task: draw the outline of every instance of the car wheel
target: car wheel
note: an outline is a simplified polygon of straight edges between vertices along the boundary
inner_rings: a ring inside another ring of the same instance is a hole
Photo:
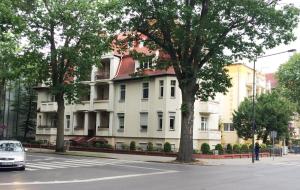
[[[20,171],[24,171],[25,170],[25,166],[23,166],[19,168]]]

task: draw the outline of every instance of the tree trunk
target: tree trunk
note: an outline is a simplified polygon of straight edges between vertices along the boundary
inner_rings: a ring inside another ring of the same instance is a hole
[[[57,129],[56,146],[56,152],[62,152],[66,151],[64,149],[64,114],[65,108],[63,95],[59,95],[55,96],[58,97],[57,100],[58,107],[57,114]]]
[[[195,98],[194,87],[193,83],[187,83],[186,86],[181,86],[182,96],[181,117],[181,134],[179,151],[177,156],[177,160],[181,162],[192,162],[193,160],[193,132],[194,112],[194,106]]]

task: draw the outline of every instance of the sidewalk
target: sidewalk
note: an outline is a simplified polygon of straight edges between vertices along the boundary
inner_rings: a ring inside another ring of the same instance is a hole
[[[35,148],[29,148],[28,152],[39,153],[44,153],[64,155],[81,156],[116,159],[125,160],[135,161],[154,162],[162,162],[171,163],[175,161],[174,157],[153,156],[145,155],[119,154],[113,153],[93,152],[79,151],[70,151],[63,153],[57,153],[56,154],[54,150]],[[236,166],[241,165],[253,165],[251,158],[239,158],[237,159],[196,159],[199,161],[194,164],[196,164],[209,166],[228,165]],[[299,161],[300,159],[300,155],[296,154],[287,154],[289,155],[285,155],[282,157],[275,157],[273,161],[273,157],[268,157],[260,158],[260,160],[255,162],[256,166],[258,164],[272,164],[280,162]]]

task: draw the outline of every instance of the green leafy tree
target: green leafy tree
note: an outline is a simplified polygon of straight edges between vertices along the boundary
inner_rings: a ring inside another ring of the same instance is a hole
[[[215,146],[215,150],[218,150],[218,154],[220,154],[220,155],[224,153],[224,149],[222,145],[220,144],[218,144]]]
[[[166,0],[115,0],[111,2],[111,17],[107,17],[108,25],[110,32],[124,32],[130,38],[138,39],[140,34],[147,36],[144,44],[153,51],[159,49],[169,55],[169,61],[159,59],[157,67],[162,68],[173,67],[182,93],[181,118],[181,135],[179,151],[177,158],[178,161],[188,162],[192,161],[193,143],[194,102],[198,98],[202,100],[207,100],[215,97],[216,93],[225,93],[230,85],[230,79],[223,66],[232,63],[234,59],[248,58],[252,58],[262,53],[264,49],[272,48],[282,43],[287,43],[295,39],[293,29],[297,26],[299,10],[291,5],[280,8],[277,6],[279,1],[247,0],[243,1],[231,0],[196,0],[182,1],[176,0],[172,1]]]
[[[278,77],[279,89],[280,89],[282,94],[288,98],[293,102],[297,104],[298,112],[300,111],[300,54],[296,53],[284,64],[282,64],[279,68],[278,72],[276,73],[277,79]]]
[[[91,66],[95,64],[100,64],[101,55],[106,48],[104,37],[101,34],[102,23],[101,14],[104,10],[100,1],[66,0],[67,1],[55,0],[34,0],[30,1],[24,1],[17,14],[26,22],[26,28],[23,34],[28,43],[24,45],[23,59],[26,67],[30,69],[33,68],[38,72],[37,78],[40,79],[49,86],[51,93],[54,94],[58,105],[58,109],[56,147],[56,151],[60,152],[64,151],[64,123],[65,97],[70,101],[76,100],[78,82],[88,74],[91,70]]]
[[[264,143],[266,142],[269,135],[271,131],[277,131],[278,137],[285,137],[289,134],[288,128],[288,124],[295,109],[295,106],[285,98],[279,95],[275,90],[270,93],[263,94],[257,97],[255,101],[255,119],[256,127],[255,132],[258,136],[258,138],[262,138]],[[252,125],[253,113],[252,100],[246,98],[240,105],[233,115],[233,125],[239,137],[246,139],[252,138]]]

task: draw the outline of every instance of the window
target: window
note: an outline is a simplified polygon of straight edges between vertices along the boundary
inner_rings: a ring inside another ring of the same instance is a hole
[[[176,84],[176,80],[171,80],[171,97],[174,98],[175,96],[175,90]]]
[[[234,128],[232,123],[224,123],[224,131],[234,131]]]
[[[208,118],[206,117],[201,117],[201,126],[200,130],[203,131],[207,131],[208,129]]]
[[[41,126],[42,118],[41,114],[40,116],[39,114],[39,126]]]
[[[70,127],[70,115],[66,115],[66,128],[69,129]]]
[[[161,80],[159,82],[159,97],[163,97],[164,93],[164,82],[165,81]]]
[[[139,143],[139,147],[144,151],[148,150],[147,149],[148,143]]]
[[[124,113],[119,113],[118,115],[119,127],[118,132],[123,132],[124,130]]]
[[[143,132],[147,131],[148,125],[148,113],[144,112],[142,113],[140,113],[140,128],[142,132]]]
[[[149,95],[149,83],[147,82],[142,84],[143,89],[142,93],[144,93],[142,95],[143,99],[148,99]]]
[[[169,118],[169,126],[170,130],[175,130],[175,113],[170,113]]]
[[[125,100],[126,88],[125,84],[121,84],[123,85],[120,85],[120,101],[124,101]]]
[[[153,65],[153,62],[151,58],[148,58],[150,59],[141,60],[139,64],[139,68],[142,69],[151,69]]]
[[[162,112],[158,112],[158,131],[162,131],[163,125],[163,113]]]

